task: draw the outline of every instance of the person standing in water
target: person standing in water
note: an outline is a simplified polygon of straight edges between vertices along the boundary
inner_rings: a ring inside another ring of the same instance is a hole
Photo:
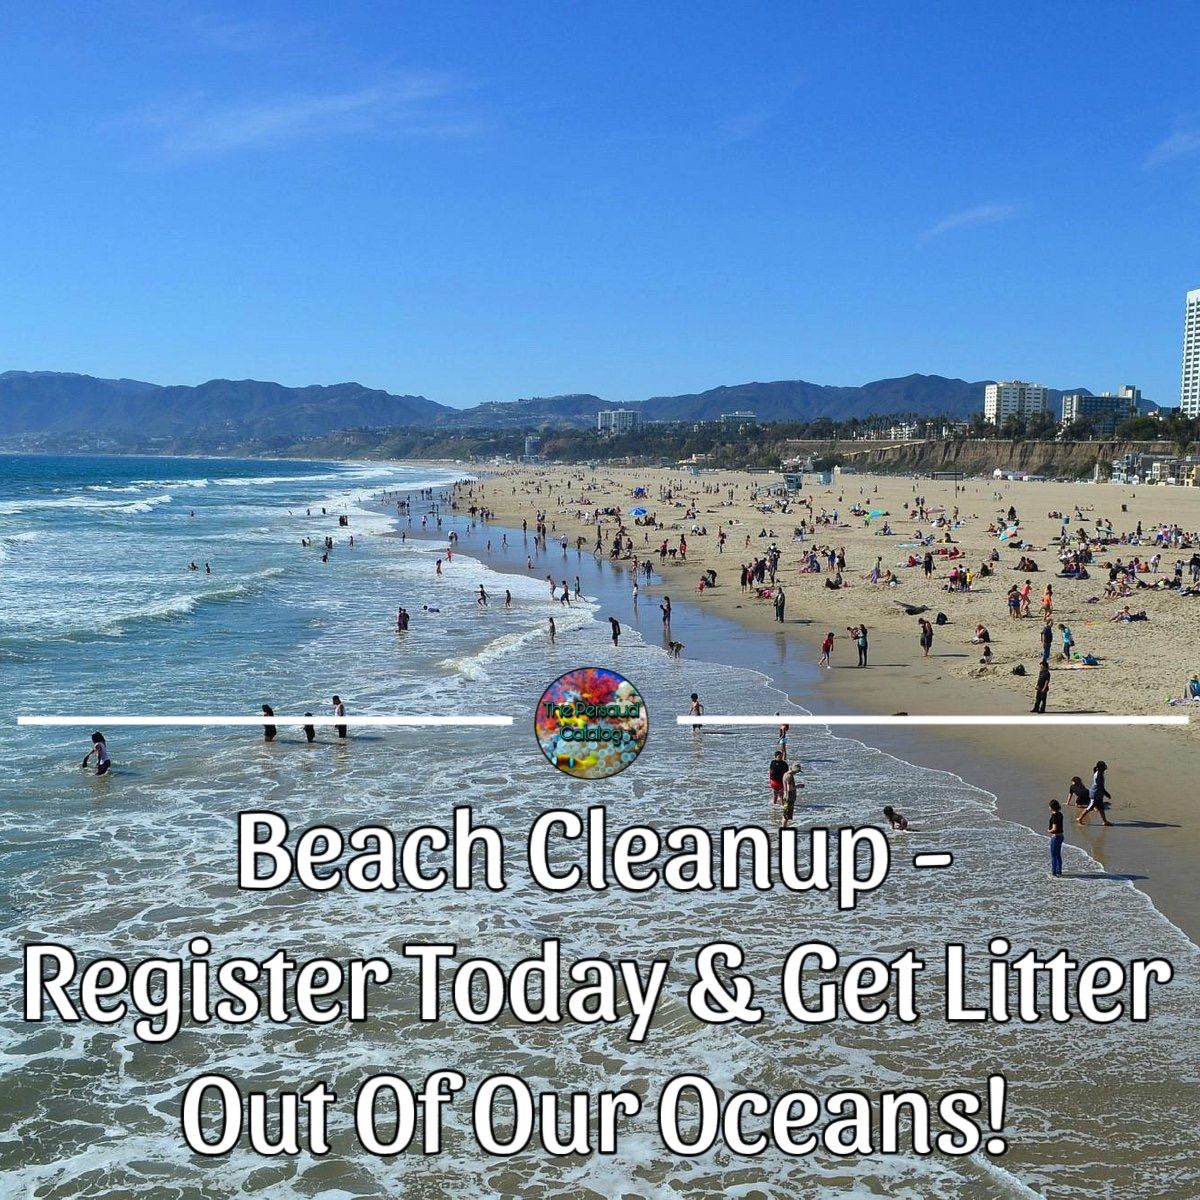
[[[303,731],[309,744],[313,743],[315,739],[315,726],[309,724],[303,725]],[[310,711],[306,711],[304,715],[311,718],[313,715]]]
[[[556,643],[556,625],[553,617],[548,617],[549,644],[553,645]]]
[[[781,827],[789,827],[792,821],[798,794],[798,789],[805,786],[797,779],[802,770],[798,761],[789,765],[783,777],[784,791],[783,809]]]
[[[614,647],[619,646],[619,639],[621,632],[621,627],[618,621],[615,617],[608,617],[611,628],[611,636]]]
[[[788,769],[788,765],[786,761],[782,750],[776,750],[769,765],[769,782],[772,804],[782,803],[784,796],[784,777]]]
[[[265,742],[270,742],[274,740],[277,735],[277,727],[273,724],[269,723],[264,725],[263,734]],[[273,717],[274,713],[272,707],[264,702],[261,706],[262,714],[267,717]]]
[[[95,772],[97,776],[103,776],[108,772],[111,766],[111,762],[108,752],[106,740],[100,731],[95,731],[91,736],[91,747],[81,763],[81,769],[85,769],[94,753],[96,757],[96,767]]]
[[[1050,815],[1048,825],[1051,874],[1055,877],[1060,877],[1062,873],[1062,847],[1064,840],[1064,821],[1060,803],[1055,799],[1049,802]]]
[[[332,700],[335,717],[346,717],[346,712],[345,706],[338,695],[333,695]],[[347,737],[347,726],[343,724],[339,724],[334,727],[338,737],[343,739]]]
[[[698,693],[692,692],[690,698],[689,714],[693,716],[702,716],[704,712],[704,707],[699,698]],[[699,724],[693,724],[692,728],[694,733],[699,733],[703,727]]]

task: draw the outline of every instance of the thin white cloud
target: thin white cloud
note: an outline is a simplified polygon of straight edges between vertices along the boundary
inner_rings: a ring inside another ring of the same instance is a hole
[[[717,134],[725,141],[734,142],[747,140],[754,137],[785,110],[802,85],[802,79],[796,78],[770,89],[774,92],[755,104],[727,115],[717,123]]]
[[[138,114],[133,123],[156,130],[161,152],[168,158],[185,159],[281,145],[301,140],[362,133],[386,133],[425,138],[451,138],[468,136],[477,131],[476,123],[446,113],[443,102],[463,87],[451,76],[414,71],[373,85],[345,91],[303,92],[266,96],[234,103],[215,103],[203,95],[173,100]]]
[[[1017,204],[990,202],[970,208],[951,213],[922,233],[922,239],[934,238],[953,230],[973,226],[996,223],[1011,219],[1019,212]]]
[[[1143,166],[1147,168],[1153,168],[1200,151],[1200,130],[1186,130],[1176,132],[1163,140],[1151,150],[1144,161]]]

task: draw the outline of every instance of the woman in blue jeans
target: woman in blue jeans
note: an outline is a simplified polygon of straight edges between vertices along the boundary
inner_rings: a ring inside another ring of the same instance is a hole
[[[1051,872],[1053,876],[1058,877],[1062,875],[1062,848],[1064,840],[1064,825],[1060,802],[1052,799],[1049,803],[1050,815],[1048,829],[1050,837],[1049,847],[1051,864]]]

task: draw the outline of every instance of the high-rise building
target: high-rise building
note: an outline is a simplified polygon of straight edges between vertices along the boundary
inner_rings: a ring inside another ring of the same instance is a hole
[[[1188,291],[1186,298],[1184,342],[1181,378],[1181,409],[1184,417],[1200,417],[1200,289]]]
[[[642,419],[639,410],[618,408],[609,410],[602,410],[597,413],[597,432],[602,433],[616,434],[636,431],[641,428]]]
[[[999,426],[1004,424],[1008,417],[1013,416],[1027,419],[1036,414],[1045,412],[1047,407],[1047,390],[1045,386],[1019,381],[987,383],[985,388],[984,417],[988,423]]]

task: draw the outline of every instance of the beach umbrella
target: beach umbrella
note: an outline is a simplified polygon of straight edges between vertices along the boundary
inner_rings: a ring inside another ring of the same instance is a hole
[[[647,509],[642,506],[635,506],[630,511],[630,515],[637,517],[641,517],[647,515]]]

